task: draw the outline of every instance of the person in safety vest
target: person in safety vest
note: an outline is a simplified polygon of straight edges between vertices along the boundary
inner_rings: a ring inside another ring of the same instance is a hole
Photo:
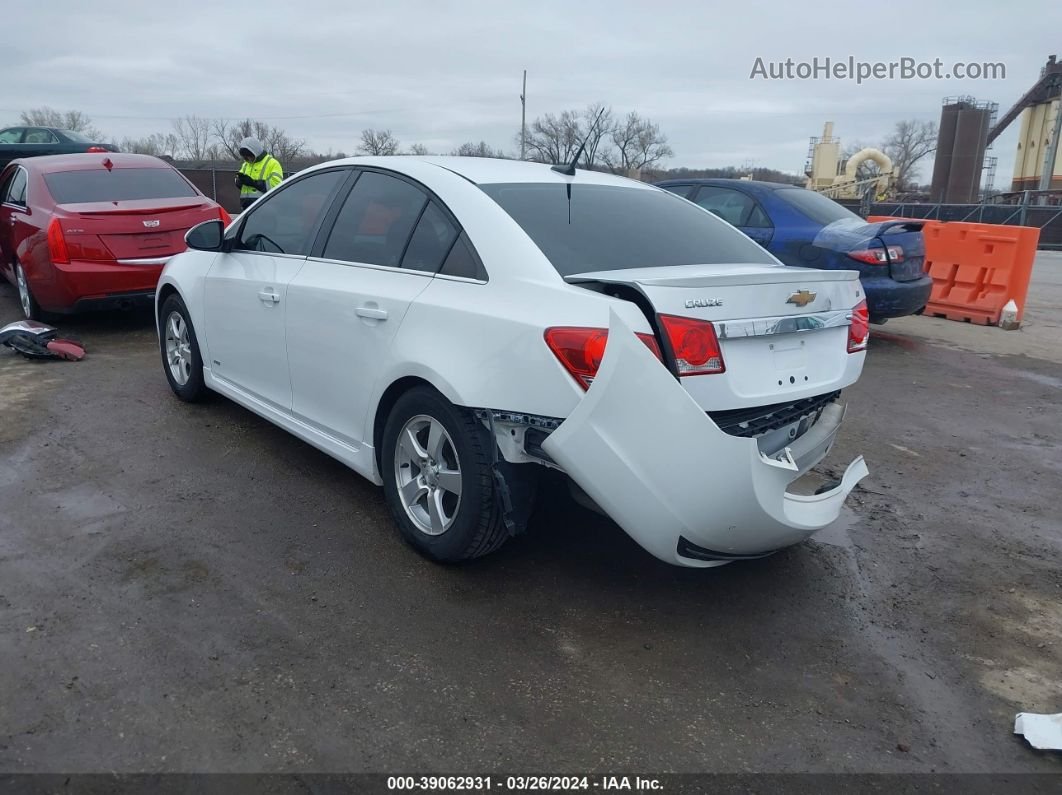
[[[261,141],[253,137],[246,137],[240,142],[239,153],[244,161],[236,177],[236,184],[240,191],[241,209],[246,209],[269,190],[274,189],[284,179],[281,164],[271,155],[267,153]]]

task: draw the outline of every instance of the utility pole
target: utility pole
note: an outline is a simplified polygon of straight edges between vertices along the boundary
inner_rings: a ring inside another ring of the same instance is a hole
[[[521,113],[521,160],[526,160],[526,77],[527,73],[525,69],[523,72],[523,83],[522,92],[520,95],[521,104],[522,108]]]

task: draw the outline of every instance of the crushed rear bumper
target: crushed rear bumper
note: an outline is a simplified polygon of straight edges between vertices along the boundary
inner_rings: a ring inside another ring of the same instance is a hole
[[[665,562],[687,566],[710,566],[737,559],[759,557],[807,538],[836,519],[847,495],[868,472],[861,456],[851,462],[837,487],[818,495],[799,495],[786,491],[790,484],[822,459],[830,449],[845,413],[841,405],[828,406],[816,424],[773,458],[762,454],[755,439],[725,434],[635,336],[633,330],[613,311],[604,359],[594,382],[576,409],[541,445],[593,501],[645,549]]]

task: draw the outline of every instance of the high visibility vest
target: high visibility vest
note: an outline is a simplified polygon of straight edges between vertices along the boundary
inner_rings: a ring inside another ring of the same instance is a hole
[[[246,174],[252,179],[265,181],[267,190],[274,189],[283,179],[283,172],[280,163],[271,154],[265,154],[262,158],[252,163],[243,162],[238,172]],[[240,199],[256,199],[262,196],[264,192],[255,187],[243,185],[240,191]]]

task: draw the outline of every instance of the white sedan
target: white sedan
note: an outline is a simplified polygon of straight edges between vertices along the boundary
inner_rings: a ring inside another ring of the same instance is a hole
[[[582,170],[570,174],[545,165],[475,158],[379,157],[333,161],[300,173],[263,198],[228,227],[209,221],[188,232],[189,251],[170,259],[157,288],[156,311],[165,375],[178,398],[195,402],[212,389],[250,409],[379,484],[405,540],[437,561],[461,561],[489,553],[527,525],[539,476],[547,467],[565,473],[577,499],[604,512],[654,556],[674,564],[703,567],[764,555],[801,541],[836,518],[848,493],[867,472],[861,457],[852,461],[839,482],[815,495],[793,494],[789,485],[829,453],[845,412],[838,393],[860,377],[867,341],[867,309],[856,272],[786,268],[750,239],[718,218],[677,196],[638,182]]]

